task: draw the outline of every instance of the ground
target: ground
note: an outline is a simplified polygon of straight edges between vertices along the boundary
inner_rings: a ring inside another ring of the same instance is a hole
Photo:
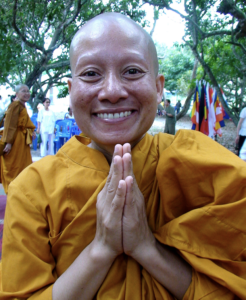
[[[222,128],[222,137],[217,136],[217,142],[219,143],[234,153],[235,153],[235,145],[236,131],[236,127],[232,121],[230,120],[225,120],[225,124],[226,126]],[[153,135],[159,132],[163,132],[164,131],[165,121],[165,117],[161,117],[157,116],[152,126],[149,131],[150,134]],[[176,131],[180,129],[191,129],[192,123],[189,115],[187,115],[176,122]],[[40,155],[40,149],[37,149],[35,152],[32,148],[31,152],[33,157],[39,157]]]

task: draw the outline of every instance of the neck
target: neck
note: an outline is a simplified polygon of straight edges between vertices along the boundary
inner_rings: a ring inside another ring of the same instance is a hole
[[[114,152],[115,145],[100,145],[95,142],[92,140],[91,139],[91,144],[88,145],[88,147],[92,148],[99,151],[104,155],[107,160],[109,164],[110,165],[111,165],[112,159]],[[145,136],[145,133],[142,137],[137,140],[131,143],[131,149],[133,149],[136,144]],[[116,143],[119,144],[126,144],[124,143]]]
[[[25,106],[25,101],[21,100],[19,100],[20,103],[24,106]]]
[[[90,142],[92,143],[88,145],[89,147],[99,151],[104,155],[107,160],[110,166],[111,163],[114,151],[114,146],[103,146],[99,145],[93,141]]]

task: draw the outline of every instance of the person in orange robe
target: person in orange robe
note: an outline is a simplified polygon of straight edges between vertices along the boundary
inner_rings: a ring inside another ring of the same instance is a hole
[[[32,163],[32,159],[30,149],[30,145],[32,142],[32,136],[36,136],[34,131],[35,127],[30,118],[25,107],[25,103],[29,100],[30,96],[30,92],[28,86],[21,84],[16,87],[16,100],[11,103],[8,108],[5,119],[4,126],[3,135],[1,140],[6,144],[4,150],[4,154],[1,158],[1,178],[4,189],[6,194],[8,194],[8,186],[20,173],[23,170]]]
[[[72,79],[68,81],[71,101],[76,121],[85,136],[74,136],[52,157],[47,157],[29,166],[10,185],[5,217],[1,269],[1,284],[0,299],[11,299],[94,299],[103,300],[162,299],[166,300],[175,299],[246,299],[245,236],[246,190],[246,169],[240,159],[229,151],[201,133],[182,129],[174,136],[161,133],[153,137],[146,133],[154,120],[158,104],[161,100],[164,83],[164,77],[158,73],[157,55],[151,38],[134,22],[122,15],[107,12],[91,20],[75,35],[70,48]]]

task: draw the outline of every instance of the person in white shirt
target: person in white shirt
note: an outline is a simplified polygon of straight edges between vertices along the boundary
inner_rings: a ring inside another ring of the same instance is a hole
[[[41,136],[42,142],[40,146],[40,153],[41,157],[43,157],[47,155],[54,155],[54,148],[53,141],[54,137],[55,121],[56,121],[54,112],[49,109],[50,104],[50,100],[49,98],[45,98],[43,102],[44,108],[39,111],[37,120],[38,124],[37,133],[41,133]],[[48,152],[47,149],[47,140],[49,145],[48,148]]]
[[[240,152],[246,138],[246,107],[244,108],[243,108],[240,114],[240,119],[237,126],[237,132],[236,139],[235,141],[237,145],[238,143],[238,154],[240,157]]]
[[[68,110],[68,112],[66,113],[64,118],[67,119],[74,119],[73,110],[72,112],[72,107],[69,107]]]

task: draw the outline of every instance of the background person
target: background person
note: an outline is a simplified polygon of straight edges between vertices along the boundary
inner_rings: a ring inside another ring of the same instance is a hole
[[[44,109],[44,105],[41,103],[40,102],[37,106],[37,108],[38,112],[43,109]]]
[[[170,105],[171,101],[168,99],[166,100],[165,101],[165,111],[164,109],[163,113],[166,117],[165,127],[164,129],[164,133],[168,133],[174,135],[175,135],[175,127],[176,123],[175,108]]]
[[[50,103],[50,99],[46,97],[43,101],[44,109],[42,109],[38,112],[38,116],[37,120],[38,124],[37,133],[41,133],[41,136],[42,142],[40,146],[40,153],[41,157],[43,157],[47,155],[54,155],[54,142],[55,122],[56,120],[54,112],[49,109]],[[47,149],[47,141],[48,143],[48,152]]]
[[[175,106],[176,113],[178,114],[180,111],[182,105],[181,104],[180,100],[178,100]]]
[[[240,113],[240,118],[237,126],[236,133],[236,137],[235,142],[238,147],[238,155],[240,155],[240,152],[246,138],[246,106],[245,109],[244,107]]]
[[[8,187],[11,182],[19,175],[22,170],[32,163],[32,159],[30,149],[30,145],[32,142],[32,137],[35,138],[36,134],[34,131],[35,127],[30,118],[25,107],[25,103],[29,100],[30,96],[30,92],[28,86],[21,84],[15,88],[16,95],[16,99],[9,106],[5,117],[3,135],[1,140],[6,143],[4,150],[5,154],[1,158],[1,173],[2,183],[6,194],[8,194]]]
[[[73,110],[72,112],[72,107],[68,107],[68,111],[65,115],[65,119],[74,119]]]

